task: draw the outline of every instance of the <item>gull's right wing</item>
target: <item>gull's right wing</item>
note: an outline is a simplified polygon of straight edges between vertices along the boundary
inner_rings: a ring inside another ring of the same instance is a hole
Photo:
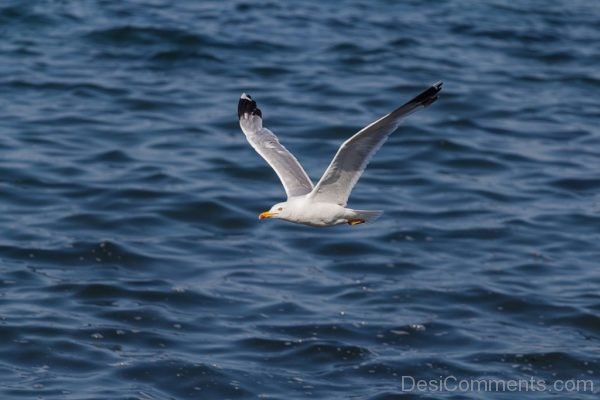
[[[238,115],[240,126],[248,141],[260,156],[271,166],[278,176],[286,192],[288,198],[303,195],[311,192],[313,188],[313,184],[304,170],[296,158],[281,144],[276,136],[269,130],[262,126],[262,114],[255,101],[248,95],[243,93],[239,99],[238,108]]]
[[[351,191],[363,172],[371,158],[392,133],[397,129],[402,119],[416,111],[431,104],[436,101],[443,82],[437,82],[427,89],[403,105],[362,129],[342,144],[329,166],[310,195],[314,201],[338,204],[345,207]]]

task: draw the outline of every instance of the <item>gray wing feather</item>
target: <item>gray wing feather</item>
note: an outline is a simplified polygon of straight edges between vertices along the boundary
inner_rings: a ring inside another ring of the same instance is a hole
[[[288,198],[307,194],[313,190],[313,185],[310,179],[296,158],[281,144],[276,136],[269,130],[262,126],[262,114],[255,101],[248,95],[244,93],[240,98],[238,105],[238,114],[240,126],[248,141],[260,156],[271,166],[278,176],[286,192]]]
[[[319,202],[334,203],[345,206],[352,190],[371,158],[389,137],[398,127],[402,119],[414,112],[435,102],[443,82],[438,82],[417,96],[395,110],[379,119],[362,129],[342,144],[329,166],[315,187],[310,195],[312,199]]]

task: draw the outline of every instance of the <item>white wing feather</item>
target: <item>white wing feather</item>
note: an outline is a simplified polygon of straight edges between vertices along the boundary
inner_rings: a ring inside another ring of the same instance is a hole
[[[310,179],[296,158],[281,144],[276,136],[269,130],[262,126],[262,112],[257,108],[256,103],[250,96],[245,94],[241,95],[238,105],[238,114],[240,126],[248,141],[260,156],[271,166],[278,176],[286,192],[288,198],[307,194],[313,190],[313,185]]]
[[[309,196],[316,202],[335,203],[345,207],[350,193],[366,167],[371,158],[387,139],[398,127],[402,119],[419,109],[429,105],[437,99],[437,93],[441,90],[442,82],[438,82],[408,102],[362,129],[342,144],[329,166]]]

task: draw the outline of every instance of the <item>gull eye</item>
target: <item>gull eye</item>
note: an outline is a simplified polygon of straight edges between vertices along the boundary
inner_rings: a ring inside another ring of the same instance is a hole
[[[281,207],[280,207],[276,210],[281,211],[284,209]]]

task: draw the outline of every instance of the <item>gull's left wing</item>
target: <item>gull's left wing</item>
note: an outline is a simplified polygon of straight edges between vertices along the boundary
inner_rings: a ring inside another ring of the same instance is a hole
[[[440,81],[395,110],[379,119],[362,129],[342,144],[329,166],[315,187],[310,195],[313,200],[319,202],[334,203],[345,207],[351,191],[363,172],[371,158],[387,139],[398,127],[402,119],[414,112],[435,102],[443,83]]]
[[[240,126],[248,141],[260,156],[261,155],[277,174],[283,185],[288,198],[307,194],[311,192],[313,188],[313,184],[304,170],[296,158],[281,144],[276,136],[269,130],[262,126],[262,114],[255,101],[248,95],[243,93],[240,98],[238,105],[238,115]]]

